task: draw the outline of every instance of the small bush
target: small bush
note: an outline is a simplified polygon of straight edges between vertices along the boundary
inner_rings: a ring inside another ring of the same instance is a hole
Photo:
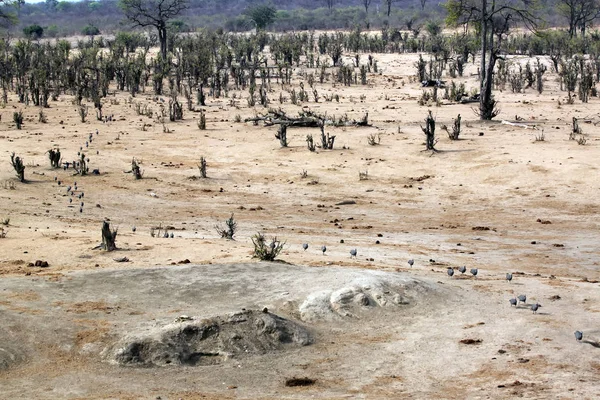
[[[379,134],[370,134],[367,139],[369,145],[374,146],[379,145],[381,139]]]
[[[542,131],[541,134],[535,136],[535,142],[540,142],[545,141],[545,138],[544,131]]]
[[[83,35],[90,36],[100,35],[100,30],[95,26],[90,24],[83,28],[81,32]]]
[[[206,116],[204,111],[202,109],[200,113],[200,118],[197,124],[198,124],[198,128],[201,130],[206,130]]]
[[[253,257],[261,260],[262,261],[274,261],[283,249],[285,242],[280,242],[276,237],[272,237],[269,244],[267,244],[267,238],[260,232],[252,237],[252,242],[254,246],[254,252]]]
[[[448,132],[449,138],[452,140],[458,140],[460,134],[461,128],[461,118],[460,113],[455,120],[454,118],[452,132]]]
[[[78,107],[78,112],[82,123],[84,123],[86,122],[86,118],[88,114],[88,106],[86,105],[82,105]]]
[[[234,214],[232,214],[229,219],[225,220],[225,227],[219,225],[215,225],[215,228],[220,237],[226,239],[233,240],[235,234],[237,230],[237,223],[234,218]]]
[[[16,127],[19,131],[22,127],[23,121],[24,120],[23,113],[22,111],[18,111],[13,113],[13,120],[16,125]]]

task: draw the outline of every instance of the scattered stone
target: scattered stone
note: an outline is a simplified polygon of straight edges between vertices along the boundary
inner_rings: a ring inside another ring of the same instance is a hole
[[[285,386],[289,387],[304,386],[310,386],[314,384],[315,384],[316,380],[315,379],[307,378],[308,377],[302,378],[297,378],[293,377],[293,378],[286,379],[285,384]]]
[[[469,345],[479,344],[483,342],[482,341],[481,339],[463,339],[459,341],[461,342],[459,343]]]
[[[49,265],[47,261],[38,260],[37,259],[33,265],[33,266],[38,267],[45,268],[49,267]]]

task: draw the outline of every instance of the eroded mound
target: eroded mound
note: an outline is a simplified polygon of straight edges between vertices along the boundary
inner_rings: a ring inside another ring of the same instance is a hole
[[[355,279],[349,284],[333,290],[323,290],[311,293],[299,307],[300,316],[303,321],[329,320],[344,317],[352,317],[373,307],[381,307],[405,305],[409,305],[413,299],[431,290],[425,283],[402,276],[384,275],[365,275]]]
[[[249,310],[208,319],[177,322],[139,334],[128,335],[109,351],[108,357],[113,361],[122,365],[149,366],[180,365],[207,365],[219,363],[228,358],[243,355],[262,354],[287,348],[305,346],[312,342],[311,336],[305,328],[294,322],[268,312]]]

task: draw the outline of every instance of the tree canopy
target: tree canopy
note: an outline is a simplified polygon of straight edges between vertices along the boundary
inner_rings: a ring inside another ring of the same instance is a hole
[[[16,16],[10,9],[17,9],[20,5],[24,3],[24,0],[0,0],[0,25],[8,23],[14,23],[16,20]]]
[[[244,12],[255,24],[257,30],[263,30],[275,20],[276,10],[274,6],[267,4],[261,4],[250,7]]]
[[[125,16],[134,26],[145,27],[151,26],[156,28],[158,32],[161,54],[164,60],[167,58],[167,22],[179,14],[188,7],[188,0],[119,0],[119,5]]]
[[[449,0],[446,4],[448,15],[446,21],[449,26],[474,25],[479,33],[481,38],[480,91],[480,98],[479,115],[481,119],[489,120],[498,114],[497,104],[492,95],[492,87],[494,66],[502,51],[502,43],[509,31],[512,24],[519,23],[531,29],[535,29],[538,19],[534,14],[535,10],[535,3],[531,0]]]

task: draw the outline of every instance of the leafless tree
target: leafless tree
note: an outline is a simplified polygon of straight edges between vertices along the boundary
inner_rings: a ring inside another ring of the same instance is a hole
[[[569,22],[569,33],[570,37],[576,36],[578,30],[581,32],[582,36],[585,35],[586,31],[590,24],[600,16],[600,0],[560,0],[557,8],[560,14],[567,18]]]
[[[449,0],[446,5],[448,12],[447,23],[451,26],[478,24],[481,36],[480,92],[479,116],[483,120],[490,120],[499,112],[492,94],[493,71],[496,61],[501,57],[502,49],[502,43],[509,31],[512,22],[520,23],[533,30],[536,26],[538,19],[532,13],[529,0]]]
[[[145,27],[151,26],[157,28],[160,47],[160,52],[164,61],[167,57],[167,22],[187,8],[188,4],[188,0],[119,0],[119,5],[126,17],[134,26]]]

